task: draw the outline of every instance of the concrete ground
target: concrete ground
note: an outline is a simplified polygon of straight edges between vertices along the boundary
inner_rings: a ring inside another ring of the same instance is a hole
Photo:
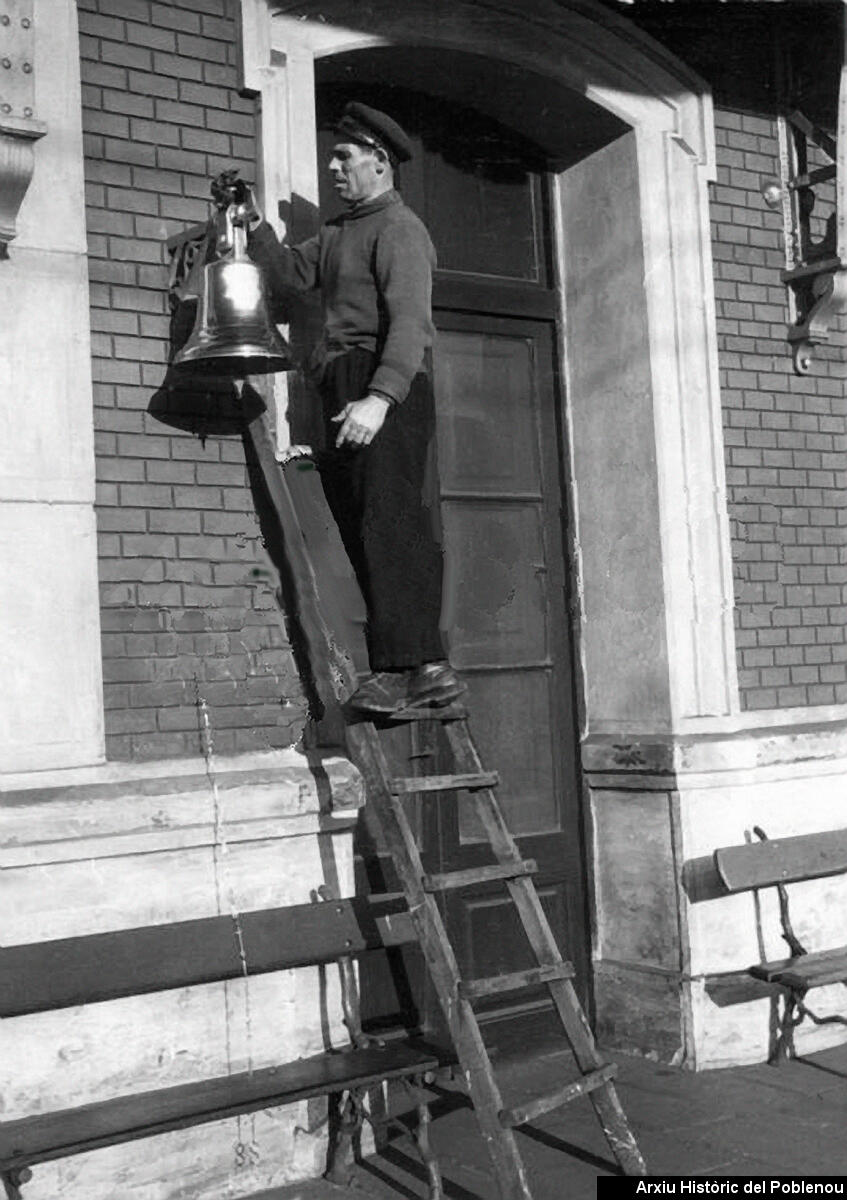
[[[692,1073],[640,1059],[609,1055],[619,1066],[618,1091],[652,1175],[753,1176],[836,1176],[847,1180],[847,1044],[834,1050],[779,1064]],[[581,1099],[522,1128],[517,1135],[532,1186],[533,1200],[595,1200],[597,1177],[618,1174],[589,1100]],[[488,1160],[469,1105],[457,1088],[452,1085],[434,1088],[432,1138],[444,1175],[446,1200],[496,1200],[498,1194],[490,1174]],[[425,1174],[410,1136],[394,1133],[386,1150],[357,1165],[350,1190],[320,1180],[263,1193],[252,1200],[420,1200],[427,1196]],[[504,1098],[509,1104],[550,1089],[574,1074],[567,1053],[549,1053],[525,1063],[505,1062],[497,1072]]]

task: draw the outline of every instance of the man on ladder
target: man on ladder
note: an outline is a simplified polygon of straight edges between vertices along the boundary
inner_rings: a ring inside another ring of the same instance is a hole
[[[326,496],[367,605],[367,638],[371,673],[361,680],[349,704],[363,713],[389,714],[408,707],[443,706],[455,700],[466,688],[446,659],[441,631],[442,553],[439,534],[434,397],[425,362],[432,343],[431,288],[435,252],[423,223],[403,202],[395,186],[395,169],[413,156],[410,139],[391,117],[366,105],[350,103],[336,126],[337,139],[329,164],[334,186],[348,211],[324,225],[317,236],[295,247],[283,246],[249,200],[241,210],[249,229],[248,254],[264,269],[275,307],[284,309],[291,292],[320,288],[325,330],[311,361],[323,405],[325,448],[316,458]]]
[[[497,800],[498,773],[484,770],[462,707],[451,704],[465,688],[442,655],[439,631],[441,560],[424,495],[425,461],[435,434],[432,391],[421,364],[432,337],[430,290],[433,251],[425,228],[404,206],[393,186],[394,164],[411,157],[409,139],[388,116],[360,105],[347,105],[329,166],[348,213],[324,226],[317,237],[295,248],[283,248],[246,198],[240,220],[251,226],[250,253],[267,272],[277,299],[291,288],[321,287],[326,331],[317,356],[328,446],[320,466],[324,489],[367,600],[372,674],[362,681],[352,703],[364,718],[345,723],[345,746],[366,784],[369,808],[381,829],[459,1061],[502,1200],[533,1200],[514,1130],[581,1097],[589,1097],[620,1170],[638,1176],[647,1170],[615,1090],[615,1065],[602,1061],[575,989],[573,964],[563,959],[533,880],[538,864],[523,859]],[[576,1077],[517,1106],[505,1103],[474,1007],[483,998],[545,985],[573,1055]],[[485,882],[506,887],[536,966],[485,978],[464,979],[438,902],[443,892]],[[338,645],[322,616],[320,598],[288,485],[275,459],[261,419],[248,427],[295,578],[296,602],[316,688],[328,702],[341,700]],[[474,806],[494,862],[468,870],[427,873],[405,803],[411,795],[446,804],[463,792]],[[452,768],[450,773],[394,777],[380,735],[385,725],[423,719],[440,721]],[[442,1200],[440,1181],[432,1174],[429,1200]],[[396,562],[408,576],[398,579]]]

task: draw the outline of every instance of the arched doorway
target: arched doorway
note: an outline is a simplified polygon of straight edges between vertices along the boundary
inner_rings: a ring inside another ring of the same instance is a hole
[[[567,459],[561,415],[562,381],[559,363],[560,302],[555,280],[552,181],[555,170],[626,132],[623,122],[520,69],[505,70],[476,55],[408,48],[362,50],[323,58],[315,69],[321,221],[339,211],[326,168],[334,138],[330,126],[350,98],[390,111],[412,137],[416,155],[400,172],[403,198],[429,228],[439,258],[433,286],[433,312],[437,333],[432,358],[439,418],[439,464],[446,563],[445,605],[452,660],[467,678],[473,729],[485,762],[501,775],[500,798],[523,855],[539,863],[538,886],[563,952],[575,963],[582,992],[588,1000],[590,949],[583,826],[565,555],[567,513],[562,464]],[[445,896],[445,918],[466,978],[530,967],[533,961],[503,885],[476,885]],[[490,851],[467,804],[443,801],[434,815],[429,798],[421,803],[420,824],[428,870],[461,870],[490,862]],[[546,988],[480,1007],[501,1038],[549,1008]],[[407,754],[441,753],[437,742],[407,746],[405,730],[396,746],[399,773]],[[362,864],[359,879],[390,878],[390,866],[376,872]]]

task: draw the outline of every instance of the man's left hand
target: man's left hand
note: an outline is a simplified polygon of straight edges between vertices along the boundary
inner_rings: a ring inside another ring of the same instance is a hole
[[[391,403],[380,395],[371,394],[360,400],[348,403],[341,412],[330,419],[335,422],[342,422],[335,444],[337,448],[345,444],[355,447],[369,445],[382,427]]]

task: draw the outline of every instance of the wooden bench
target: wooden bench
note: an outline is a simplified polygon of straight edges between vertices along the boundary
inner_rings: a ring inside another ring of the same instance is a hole
[[[807,1017],[817,1024],[847,1024],[847,1019],[837,1014],[819,1018],[805,1003],[806,993],[814,988],[830,984],[847,982],[847,945],[810,953],[796,936],[791,923],[787,885],[847,872],[847,829],[769,840],[761,828],[754,827],[758,841],[716,850],[714,856],[716,870],[727,892],[736,893],[771,886],[777,889],[782,935],[790,951],[790,957],[755,964],[748,969],[748,976],[783,990],[787,998],[771,1060],[793,1056],[793,1030]]]
[[[378,1044],[361,1033],[352,956],[416,941],[404,900],[361,897],[273,909],[176,923],[0,948],[0,1019],[287,969],[340,962],[344,1016],[353,1045],[289,1062],[282,1051],[278,1065],[0,1122],[0,1174],[9,1200],[18,1200],[34,1165],[107,1146],[322,1095],[334,1097],[336,1118],[331,1121],[327,1177],[338,1183],[349,1181],[354,1141],[361,1127],[364,1094],[384,1080],[403,1079],[413,1091],[418,1112],[417,1143],[429,1176],[431,1200],[442,1200],[440,1174],[427,1138],[429,1115],[422,1086],[440,1066],[438,1051],[408,1036]]]

